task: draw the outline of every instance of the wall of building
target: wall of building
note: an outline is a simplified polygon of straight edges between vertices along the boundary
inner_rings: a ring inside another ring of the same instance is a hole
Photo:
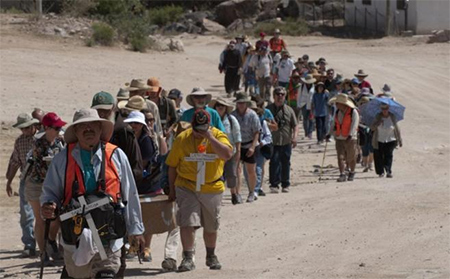
[[[408,1],[408,5],[407,28],[405,28],[405,9],[397,9],[397,0],[390,0],[391,30],[394,34],[406,30],[411,30],[416,34],[427,34],[436,29],[450,29],[450,0],[412,0]],[[371,5],[367,5],[363,4],[363,0],[346,0],[345,7],[345,17],[347,26],[356,26],[360,28],[368,28],[366,30],[384,32],[386,20],[386,0],[371,0]]]

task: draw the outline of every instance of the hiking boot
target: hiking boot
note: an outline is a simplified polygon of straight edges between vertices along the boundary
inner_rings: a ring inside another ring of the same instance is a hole
[[[62,257],[59,251],[58,246],[56,242],[57,241],[54,241],[48,240],[46,248],[46,252],[48,256],[49,256],[54,260],[61,260],[62,258]]]
[[[251,192],[248,196],[248,197],[246,201],[247,203],[251,203],[255,201],[256,199],[254,198],[256,198],[253,192]]]
[[[340,174],[339,179],[338,177],[337,182],[345,182],[346,180],[347,179],[345,174]]]
[[[175,260],[171,258],[168,258],[164,260],[161,265],[163,272],[173,272],[177,271],[177,265],[176,260]]]
[[[258,195],[261,196],[266,196],[266,193],[261,189],[258,190]]]
[[[191,271],[195,269],[195,264],[193,260],[193,258],[184,258],[181,263],[179,267],[178,268],[178,272],[182,272]]]
[[[270,187],[270,192],[274,194],[278,194],[279,192],[279,191],[278,187]]]
[[[282,190],[283,193],[289,193],[290,190],[289,187],[283,187]]]
[[[221,265],[216,255],[206,256],[206,265],[212,270],[220,270],[222,266]]]
[[[240,194],[236,194],[236,204],[242,204],[243,202],[242,198]]]
[[[354,180],[355,172],[350,172],[348,176],[347,182],[348,181],[353,181]]]
[[[393,177],[392,173],[389,173],[385,176],[388,178],[393,178]]]
[[[237,204],[237,195],[236,194],[232,194],[231,199],[232,204],[235,205]]]
[[[126,252],[126,259],[134,259],[137,255],[138,249],[134,246],[136,245],[130,245],[127,251]]]
[[[51,266],[55,265],[50,261],[50,258],[46,252],[45,254],[45,258],[44,259],[42,258],[44,257],[44,253],[40,253],[40,256],[39,256],[42,263],[42,259],[43,259],[44,263],[44,266]]]
[[[34,248],[26,248],[22,251],[21,256],[23,258],[29,258],[36,257],[36,249]]]
[[[152,258],[150,248],[145,247],[144,251],[142,255],[142,261],[147,262],[152,262]]]

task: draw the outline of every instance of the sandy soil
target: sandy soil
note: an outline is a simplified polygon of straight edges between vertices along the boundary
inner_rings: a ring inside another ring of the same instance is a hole
[[[346,40],[322,37],[286,38],[294,58],[307,52],[314,59],[324,55],[335,70],[348,78],[361,67],[370,74],[368,79],[377,91],[385,82],[391,85],[399,102],[407,107],[405,119],[401,124],[405,146],[394,153],[394,179],[380,179],[373,173],[363,174],[358,167],[355,182],[338,184],[334,181],[337,175],[334,145],[329,144],[325,164],[331,166],[325,170],[324,180],[318,181],[317,166],[321,164],[324,148],[299,137],[299,146],[294,150],[291,173],[293,185],[291,193],[265,196],[253,204],[231,206],[228,192],[223,207],[217,253],[224,266],[222,272],[209,271],[203,263],[205,253],[200,234],[198,234],[197,270],[186,274],[160,274],[159,269],[163,256],[164,235],[155,236],[152,247],[153,262],[140,265],[135,261],[129,263],[128,277],[144,278],[151,275],[161,278],[388,278],[428,279],[450,278],[449,206],[450,64],[450,48],[448,44],[425,45],[423,38],[402,39],[388,38],[377,40]],[[217,71],[218,56],[226,41],[215,37],[184,37],[186,53],[134,53],[118,48],[88,48],[70,41],[18,34],[2,23],[0,42],[0,76],[1,90],[0,122],[0,188],[5,189],[5,171],[15,138],[20,132],[10,127],[18,113],[31,111],[35,107],[56,112],[70,122],[75,109],[89,106],[94,93],[103,90],[116,93],[119,87],[133,78],[159,77],[165,89],[178,88],[186,94],[193,86],[201,86],[216,95],[223,95],[223,77]],[[35,278],[38,273],[38,259],[19,259],[21,249],[18,207],[18,197],[9,198],[1,190],[0,278]],[[45,269],[45,278],[59,278],[60,266]]]

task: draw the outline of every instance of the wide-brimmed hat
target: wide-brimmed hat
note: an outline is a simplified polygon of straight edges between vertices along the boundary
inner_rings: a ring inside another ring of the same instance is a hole
[[[158,78],[154,77],[150,77],[147,81],[147,85],[150,86],[150,87],[149,91],[154,92],[159,92],[161,89],[160,82]]]
[[[367,96],[363,96],[358,102],[358,106],[361,106],[369,102],[370,102],[371,99]]]
[[[145,120],[145,115],[139,111],[132,111],[124,121],[126,123],[138,123],[142,124],[147,127],[147,124]]]
[[[316,79],[321,77],[323,75],[315,68],[308,74],[310,74]]]
[[[280,29],[275,29],[274,32],[276,34],[280,34],[281,33]]]
[[[263,111],[264,110],[256,105],[258,104],[254,101],[250,101],[249,108],[253,110],[258,114],[261,114]]]
[[[303,76],[301,79],[303,83],[308,84],[313,84],[317,81],[316,80],[312,74],[308,74],[307,76],[303,78]]]
[[[206,110],[202,109],[197,109],[194,113],[192,120],[191,125],[194,130],[201,131],[206,131],[209,129],[210,123],[210,116],[208,112]]]
[[[56,113],[52,112],[49,112],[45,114],[42,120],[42,125],[49,127],[61,128],[67,124],[67,123],[60,118]]]
[[[391,88],[388,84],[384,84],[384,85],[381,89],[381,91],[385,94],[387,93],[392,94]]]
[[[206,96],[206,104],[210,102],[212,98],[212,96],[211,94],[206,92],[203,88],[199,87],[195,87],[197,88],[193,88],[192,92],[188,95],[186,97],[186,102],[190,105],[194,107],[195,105],[192,99],[193,96]]]
[[[355,108],[355,104],[350,98],[347,94],[339,93],[334,97],[329,100],[329,104],[339,103],[343,104],[352,108]]]
[[[116,98],[118,101],[121,100],[128,100],[129,98],[129,91],[123,88],[120,88],[116,96]]]
[[[133,111],[135,110],[140,111],[148,107],[144,98],[140,96],[132,96],[127,102],[123,101],[124,102],[119,102],[117,106],[120,109],[124,109],[128,110]]]
[[[360,69],[361,70],[358,70],[357,74],[354,74],[355,77],[366,77],[369,75],[365,73],[364,70]]]
[[[318,59],[315,63],[317,65],[321,64],[319,63],[324,63],[326,66],[328,64],[325,58],[322,57]]]
[[[133,79],[130,83],[129,87],[125,88],[127,90],[131,92],[131,91],[146,90],[150,89],[150,86],[147,85],[146,82],[141,79]]]
[[[113,97],[110,93],[102,91],[95,94],[92,100],[91,108],[94,109],[98,109],[111,110],[114,106],[115,101]]]
[[[237,92],[236,95],[234,102],[237,103],[250,103],[251,99],[246,93],[242,92]]]
[[[74,127],[78,124],[82,123],[93,122],[100,122],[102,127],[102,131],[100,139],[103,141],[109,142],[112,135],[113,131],[114,124],[110,121],[105,119],[100,118],[96,110],[94,109],[81,109],[76,111],[73,118],[73,122],[67,128],[64,134],[64,139],[67,144],[74,143],[78,141],[76,136]]]
[[[24,113],[20,113],[17,118],[17,122],[12,126],[15,128],[20,128],[18,129],[26,128],[34,124],[38,124],[40,123],[38,119],[33,118],[30,114]]]
[[[226,106],[228,114],[232,112],[234,108],[235,107],[231,104],[227,102],[228,101],[223,98],[220,97],[213,99],[209,102],[208,106],[212,108],[214,108],[216,104],[220,104]]]
[[[281,52],[281,56],[282,56],[286,55],[290,57],[290,54],[288,50],[282,50]]]

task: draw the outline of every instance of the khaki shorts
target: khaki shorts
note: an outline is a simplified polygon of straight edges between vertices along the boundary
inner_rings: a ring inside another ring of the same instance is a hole
[[[355,160],[356,160],[356,150],[357,144],[356,140],[349,140],[351,141],[343,140],[336,140],[336,150],[337,152],[338,160],[343,160],[344,158],[346,162],[349,163]]]
[[[25,180],[25,187],[24,191],[25,199],[28,201],[39,201],[42,191],[43,184],[34,182],[30,177],[29,175]]]
[[[195,193],[183,187],[176,187],[176,200],[178,205],[177,222],[180,227],[203,227],[206,232],[216,232],[219,227],[221,203],[222,201],[223,193],[217,194],[213,194]]]
[[[120,267],[120,263],[121,249],[113,253],[110,248],[104,248],[108,258],[102,261],[98,252],[87,265],[81,266],[76,266],[72,259],[73,252],[67,251],[70,249],[64,249],[64,260],[67,272],[69,276],[77,279],[92,278],[97,278],[96,274],[101,271],[112,271],[116,275]]]

